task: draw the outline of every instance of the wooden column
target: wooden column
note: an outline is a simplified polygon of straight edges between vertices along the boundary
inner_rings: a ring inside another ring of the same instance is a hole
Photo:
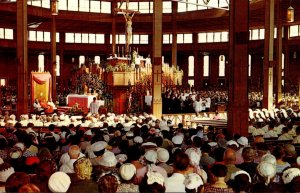
[[[52,100],[55,101],[57,100],[56,83],[56,49],[56,16],[52,16],[52,20],[51,35],[51,59],[50,72],[52,76]]]
[[[273,79],[274,47],[274,8],[275,0],[265,0],[265,29],[264,50],[264,57],[263,78],[264,76],[263,85],[263,107],[269,109],[271,109],[273,105]]]
[[[153,10],[154,8],[153,17],[153,65],[152,76],[153,98],[152,102],[153,106],[153,115],[157,117],[158,118],[160,118],[162,114],[162,96],[161,98],[162,90],[162,38],[162,0],[154,0],[153,3]]]
[[[200,67],[199,59],[198,48],[198,33],[194,33],[192,34],[193,36],[193,48],[194,64],[194,86],[196,90],[199,90],[201,87],[201,81],[200,70],[201,72]],[[186,73],[188,73],[187,71]]]
[[[116,48],[116,13],[115,8],[117,8],[117,3],[116,1],[112,1],[111,9],[111,13],[113,13],[112,16],[112,55],[115,56],[115,54],[119,54],[118,55],[121,53],[117,53]],[[120,52],[120,47],[119,50]]]
[[[177,8],[178,2],[174,1],[172,1],[172,66],[177,67],[177,17],[176,19],[177,15]]]
[[[17,77],[18,77],[17,81],[17,86],[18,90],[17,95],[17,117],[18,117],[22,114],[28,114],[28,75],[28,53],[27,40],[28,36],[27,25],[27,1],[25,0],[17,0]]]
[[[65,34],[64,32],[60,32],[59,38],[59,42],[58,47],[59,47],[60,63],[60,72],[61,70],[60,79],[61,80],[60,82],[61,84],[65,84],[64,83],[68,77],[65,77],[63,71],[64,73],[64,58],[65,42]],[[59,85],[60,87],[63,85]]]
[[[249,0],[230,0],[230,22],[229,41],[230,45],[229,56],[229,92],[228,115],[228,132],[232,135],[236,133],[246,136],[248,135],[248,87],[247,83],[248,75],[248,66],[249,32]]]
[[[282,16],[281,5],[281,1],[279,0],[277,0],[277,37],[276,62],[276,79],[276,89],[275,87],[276,95],[276,103],[279,103],[282,99],[282,78],[281,74],[282,68],[282,26]]]
[[[287,92],[286,87],[286,82],[287,78],[285,77],[289,77],[289,68],[290,58],[289,49],[290,51],[288,42],[289,40],[289,26],[284,26],[284,42],[283,42],[285,50],[284,48],[284,77],[283,94],[285,94]],[[283,70],[282,68],[281,71]]]

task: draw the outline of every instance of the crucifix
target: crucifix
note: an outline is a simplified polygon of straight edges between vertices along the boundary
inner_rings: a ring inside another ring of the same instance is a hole
[[[126,43],[125,52],[128,56],[129,54],[129,46],[131,41],[132,33],[132,20],[133,16],[137,13],[137,14],[141,13],[139,11],[129,10],[129,0],[126,0],[126,9],[121,9],[122,3],[123,5],[123,0],[122,0],[118,8],[115,9],[116,12],[121,12],[123,15],[125,19],[125,37]]]

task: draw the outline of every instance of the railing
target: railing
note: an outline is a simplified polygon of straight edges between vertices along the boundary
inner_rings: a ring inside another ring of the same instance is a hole
[[[194,128],[196,127],[198,123],[203,125],[204,126],[213,125],[211,126],[219,125],[216,123],[220,122],[216,120],[213,120],[213,117],[217,115],[216,114],[215,112],[202,112],[204,113],[199,113],[198,117],[195,113],[179,114],[163,114],[163,116],[162,117],[167,120],[171,120],[173,125],[174,125],[176,128],[178,124],[181,123],[185,126],[183,127],[190,127]],[[219,114],[218,116],[223,120],[227,120],[227,116],[227,112],[223,111],[225,112],[219,112]],[[227,128],[227,121],[226,122],[226,126]],[[223,121],[224,122],[225,124],[225,121]]]

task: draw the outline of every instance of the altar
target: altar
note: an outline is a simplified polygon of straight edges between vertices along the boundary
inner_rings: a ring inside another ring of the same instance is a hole
[[[79,108],[89,108],[89,104],[92,102],[94,97],[98,97],[95,95],[85,95],[73,94],[69,94],[66,99],[66,102],[69,107],[71,107],[75,105],[77,103]]]

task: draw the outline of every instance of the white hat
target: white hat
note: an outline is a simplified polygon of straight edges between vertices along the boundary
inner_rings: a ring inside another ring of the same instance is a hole
[[[133,177],[136,173],[136,169],[134,165],[130,163],[126,163],[124,164],[120,167],[119,171],[121,178],[128,181],[129,180],[133,178]]]
[[[14,147],[20,148],[23,152],[25,150],[25,146],[24,143],[19,142],[14,145]]]
[[[242,136],[236,141],[241,145],[246,146],[248,145],[248,139],[246,137]]]
[[[233,180],[235,179],[235,177],[241,174],[244,174],[248,176],[249,182],[250,184],[251,182],[251,178],[248,172],[247,172],[243,170],[239,170],[235,172],[231,174],[231,175],[230,179]]]
[[[163,131],[163,130],[170,131],[170,130],[169,126],[165,125],[161,126],[160,125],[160,130]]]
[[[169,152],[164,148],[158,148],[157,151],[157,160],[160,162],[167,162],[169,159]]]
[[[107,144],[105,141],[100,141],[93,143],[91,146],[92,151],[96,152],[99,151],[100,151],[106,148]]]
[[[129,131],[126,133],[126,137],[133,137],[134,135],[135,134],[131,131]]]
[[[178,145],[182,144],[183,140],[183,137],[179,135],[177,135],[172,138],[172,142],[176,145]]]
[[[135,136],[137,137],[134,137],[133,141],[136,143],[142,144],[141,143],[143,142],[143,138],[139,136]]]
[[[160,184],[162,186],[164,185],[164,181],[165,181],[164,177],[158,172],[152,171],[151,169],[149,170],[148,170],[147,174],[146,174],[148,178],[147,180],[147,184],[150,185],[156,183]]]
[[[13,159],[17,159],[21,157],[23,154],[22,150],[21,149],[17,147],[18,148],[11,148],[9,152],[9,157]]]
[[[65,120],[64,114],[61,114],[59,117],[59,118],[61,121]]]
[[[110,140],[110,139],[109,135],[103,135],[103,137],[105,141],[105,142],[109,142]]]
[[[274,165],[276,165],[277,161],[276,163],[276,159],[275,156],[269,153],[266,154],[261,157],[261,161],[264,161]]]
[[[228,140],[230,141],[227,141],[227,146],[236,145],[236,147],[239,147],[239,145],[236,141],[232,140]]]
[[[207,144],[211,147],[214,147],[218,145],[217,142],[210,142]]]
[[[99,162],[99,165],[108,167],[112,167],[116,166],[116,165],[118,162],[114,154],[115,153],[113,153],[109,151],[108,151],[104,153]]]
[[[96,128],[97,127],[95,123],[91,122],[88,126],[90,128]]]
[[[298,168],[290,168],[286,170],[285,170],[282,175],[282,179],[285,185],[286,184],[287,184],[291,182],[295,177],[300,176],[300,169]]]
[[[90,129],[88,130],[83,134],[90,136],[92,136],[92,133]]]
[[[126,161],[128,158],[126,154],[119,154],[115,156],[117,157],[115,158],[119,161],[118,162],[122,163]]]
[[[71,183],[71,179],[70,178],[66,173],[62,172],[54,172],[50,177],[48,183],[48,187],[51,192],[67,192],[67,191],[69,188]]]
[[[194,173],[191,173],[187,175],[184,181],[184,184],[186,188],[191,190],[196,189],[200,186],[204,184],[202,179],[198,174]]]
[[[1,169],[0,174],[0,182],[6,182],[10,175],[14,173],[15,173],[14,169],[10,164],[6,163],[2,163],[0,166]]]
[[[145,159],[149,161],[149,162],[156,163],[157,159],[158,156],[156,151],[154,150],[149,150],[145,153],[144,157],[145,155]]]
[[[153,147],[157,147],[157,144],[156,144],[152,142],[146,142],[141,145],[143,147],[148,146]]]
[[[276,169],[275,165],[274,165],[270,163],[265,161],[261,161],[258,165],[257,168],[258,174],[262,177],[266,179],[265,184],[266,185],[268,185],[269,184],[271,179],[274,177],[275,177],[276,173]]]
[[[190,161],[192,165],[199,165],[202,154],[201,151],[194,148],[188,148],[185,152],[189,157]]]
[[[259,118],[257,122],[261,122],[261,123],[265,121],[261,118]]]

